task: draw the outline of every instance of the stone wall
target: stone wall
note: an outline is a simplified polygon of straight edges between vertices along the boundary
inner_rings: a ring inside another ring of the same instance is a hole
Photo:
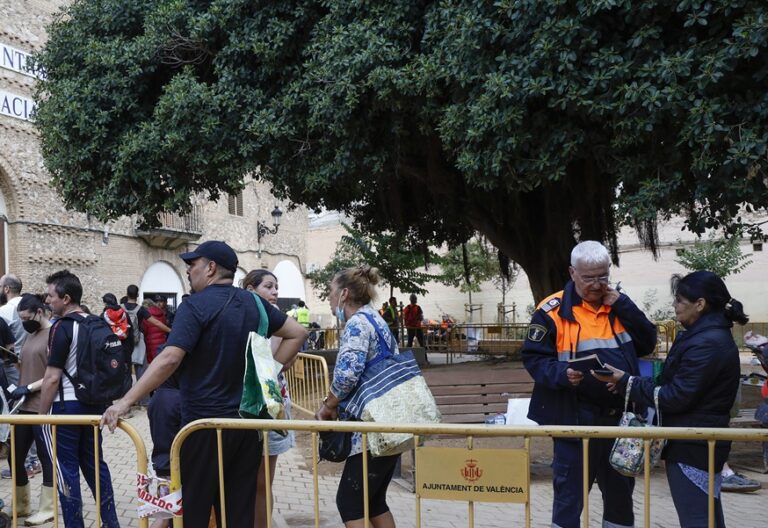
[[[68,268],[80,277],[85,290],[83,302],[95,309],[101,308],[101,296],[109,290],[121,298],[130,283],[139,285],[147,268],[158,261],[164,261],[172,265],[188,290],[184,266],[177,254],[194,248],[199,242],[211,239],[224,239],[238,252],[242,272],[258,267],[272,268],[280,261],[289,260],[304,273],[306,264],[305,234],[307,229],[307,216],[304,208],[288,211],[288,204],[276,202],[267,185],[245,176],[246,186],[243,192],[243,216],[229,215],[227,197],[214,203],[200,197],[202,235],[196,241],[170,240],[175,249],[152,247],[136,234],[135,218],[125,217],[105,225],[83,214],[67,210],[51,184],[40,153],[39,135],[31,121],[0,114],[0,196],[4,202],[5,232],[5,262],[0,262],[0,267],[17,274],[23,281],[25,291],[43,292],[47,275],[62,268]],[[65,1],[0,0],[0,43],[26,53],[33,53],[42,47],[46,39],[46,25]],[[0,67],[0,89],[4,93],[31,99],[36,78],[9,69]],[[264,237],[261,257],[257,248],[256,225],[260,219],[272,227],[271,210],[278,204],[284,213],[278,233]]]

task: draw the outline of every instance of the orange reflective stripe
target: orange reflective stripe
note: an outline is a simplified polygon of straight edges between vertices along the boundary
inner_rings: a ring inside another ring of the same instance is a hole
[[[575,322],[561,318],[559,312],[562,305],[552,306],[548,304],[551,299],[563,299],[563,292],[561,291],[546,298],[538,305],[538,309],[543,309],[553,322],[556,329],[556,348],[559,361],[566,361],[574,356],[578,352],[587,352],[605,349],[620,348],[616,338],[623,342],[628,342],[632,340],[619,319],[615,318],[612,331],[609,315],[611,310],[609,306],[602,306],[597,310],[585,303],[577,305],[571,307]]]

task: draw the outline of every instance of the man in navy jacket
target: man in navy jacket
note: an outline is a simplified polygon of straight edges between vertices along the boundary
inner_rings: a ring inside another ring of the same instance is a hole
[[[522,351],[523,363],[535,382],[528,417],[542,425],[617,425],[623,405],[621,396],[610,393],[603,383],[570,366],[569,360],[596,354],[601,361],[635,374],[639,373],[638,357],[651,353],[656,345],[656,328],[628,297],[609,285],[610,255],[603,245],[594,241],[584,241],[573,248],[569,270],[571,278],[563,290],[544,299],[534,313]],[[581,442],[577,439],[554,439],[553,476],[554,498],[552,524],[553,528],[578,528],[583,502],[583,463]],[[613,439],[592,439],[589,443],[589,483],[597,481],[603,496],[603,526],[621,528],[634,526],[632,495],[635,479],[622,476],[609,465],[608,458]]]

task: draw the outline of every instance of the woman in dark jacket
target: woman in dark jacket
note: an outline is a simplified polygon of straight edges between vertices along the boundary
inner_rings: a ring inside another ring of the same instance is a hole
[[[748,320],[741,303],[732,299],[723,281],[714,272],[698,271],[689,274],[679,281],[673,304],[677,321],[686,329],[677,335],[666,359],[660,385],[659,404],[664,426],[677,427],[728,427],[730,412],[736,397],[740,378],[739,352],[730,331],[734,321],[744,325]],[[704,527],[708,525],[708,455],[706,441],[670,440],[663,453],[670,490],[682,528]],[[731,443],[727,441],[717,441],[715,449],[715,520],[718,528],[725,526],[720,494],[722,478],[720,473],[728,457]],[[652,378],[638,377],[632,380],[630,398],[642,406],[653,407],[654,382]],[[608,383],[609,389],[624,390],[630,375],[613,368],[613,376],[592,375]]]

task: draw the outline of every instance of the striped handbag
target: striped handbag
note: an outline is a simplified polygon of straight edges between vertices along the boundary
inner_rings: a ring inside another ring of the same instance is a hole
[[[440,423],[441,416],[434,398],[411,352],[405,351],[395,355],[388,347],[386,338],[372,316],[363,312],[357,312],[367,318],[376,330],[379,337],[378,343],[379,349],[378,354],[367,362],[356,389],[339,403],[340,412],[344,419],[354,419],[366,422],[389,423]],[[369,433],[368,438],[369,450],[373,456],[392,456],[413,448],[413,435],[409,433]]]

